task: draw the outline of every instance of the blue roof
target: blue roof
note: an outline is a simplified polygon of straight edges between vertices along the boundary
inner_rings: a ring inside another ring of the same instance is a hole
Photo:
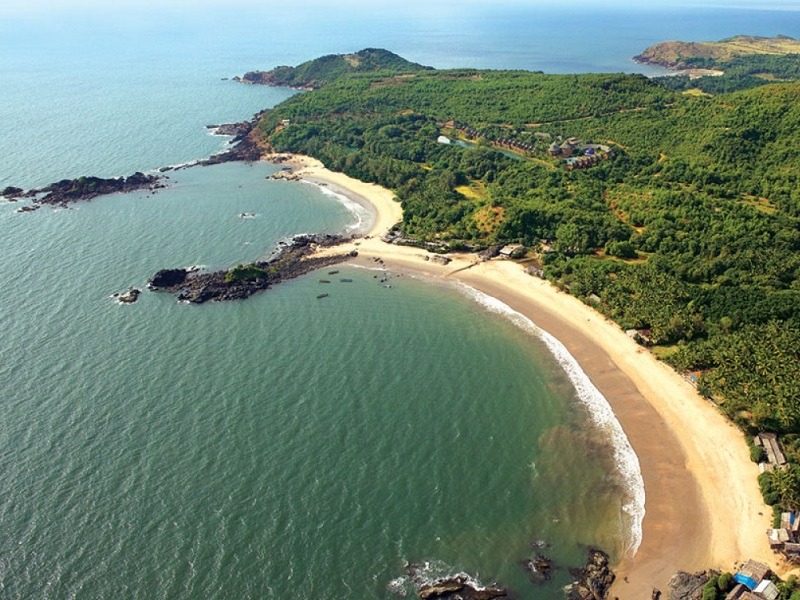
[[[752,578],[742,574],[743,573],[736,573],[733,578],[737,583],[740,583],[746,586],[751,590],[753,590],[757,587],[758,583]]]

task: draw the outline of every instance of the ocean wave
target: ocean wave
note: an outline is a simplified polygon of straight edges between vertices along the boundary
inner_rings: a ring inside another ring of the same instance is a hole
[[[488,589],[479,579],[463,571],[459,571],[441,560],[428,560],[416,563],[407,562],[404,575],[390,581],[386,586],[387,590],[400,597],[416,596],[421,587],[436,585],[445,580],[458,579],[476,591],[482,591]]]
[[[304,183],[315,186],[325,195],[335,199],[354,215],[356,222],[345,229],[347,233],[360,230],[365,227],[365,224],[369,222],[371,215],[368,209],[341,193],[335,191],[326,186],[321,185],[315,182],[306,180],[300,180]]]
[[[581,402],[588,408],[593,422],[597,427],[608,434],[613,444],[615,464],[623,481],[628,498],[621,508],[629,518],[629,539],[625,552],[633,556],[640,546],[642,537],[642,523],[645,513],[645,489],[638,458],[607,400],[592,382],[563,344],[552,335],[538,327],[535,323],[496,298],[462,284],[461,289],[467,295],[489,311],[504,316],[517,326],[539,338],[545,345],[565,372],[573,385]]]

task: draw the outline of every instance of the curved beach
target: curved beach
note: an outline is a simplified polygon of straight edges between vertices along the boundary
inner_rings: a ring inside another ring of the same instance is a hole
[[[296,155],[288,163],[295,167],[294,176],[325,185],[367,208],[373,218],[364,238],[354,243],[360,253],[356,263],[371,264],[374,257],[382,257],[387,268],[458,281],[498,299],[561,341],[611,406],[638,457],[646,491],[646,512],[642,525],[642,543],[634,556],[627,556],[615,570],[619,576],[610,594],[624,599],[650,597],[653,587],[665,591],[670,576],[678,570],[694,571],[709,568],[731,570],[741,561],[751,557],[775,565],[777,557],[769,550],[764,532],[770,525],[771,511],[763,502],[756,483],[757,467],[749,458],[743,435],[710,403],[703,399],[686,380],[628,337],[616,324],[547,282],[527,275],[519,264],[503,259],[480,263],[473,255],[456,255],[446,267],[426,259],[424,250],[386,244],[378,237],[402,218],[402,210],[390,191],[328,170],[317,160]]]

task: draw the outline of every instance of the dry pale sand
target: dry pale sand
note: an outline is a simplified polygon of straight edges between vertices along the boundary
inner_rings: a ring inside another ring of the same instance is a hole
[[[641,546],[635,556],[624,558],[615,570],[619,575],[610,595],[622,598],[649,598],[653,587],[664,591],[671,575],[678,570],[733,569],[735,564],[752,557],[783,570],[768,547],[764,531],[770,526],[771,511],[763,502],[756,483],[757,467],[750,461],[743,435],[711,404],[703,399],[687,381],[625,335],[619,327],[573,297],[546,282],[526,274],[522,266],[506,259],[480,263],[471,255],[459,255],[447,267],[429,261],[422,250],[382,243],[378,236],[400,220],[403,213],[389,190],[326,170],[320,162],[306,157],[293,157],[300,176],[319,182],[326,182],[373,206],[375,220],[366,239],[355,242],[360,255],[355,261],[372,264],[375,257],[381,257],[388,268],[410,271],[430,276],[459,281],[499,299],[559,339],[564,344],[611,405],[639,459],[645,484],[646,506]]]

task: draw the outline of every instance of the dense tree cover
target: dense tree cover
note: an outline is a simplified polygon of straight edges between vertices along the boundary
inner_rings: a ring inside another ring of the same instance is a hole
[[[404,208],[403,234],[417,239],[450,242],[453,248],[515,242],[539,249],[547,278],[585,299],[626,328],[650,329],[659,354],[680,370],[701,371],[699,387],[743,426],[800,433],[800,181],[800,84],[778,84],[711,98],[676,94],[638,75],[547,75],[535,73],[459,70],[426,71],[411,75],[350,75],[314,92],[297,95],[262,115],[258,130],[275,149],[306,153],[321,159],[330,168],[394,189]],[[570,137],[613,147],[615,157],[586,170],[567,171],[563,161],[544,152],[553,139]],[[451,120],[467,123],[488,136],[469,148],[436,142]],[[514,159],[490,146],[490,140],[503,138],[529,143],[535,150]]]
[[[769,54],[754,54],[734,57],[724,61],[705,57],[696,57],[686,58],[683,66],[687,68],[716,69],[724,72],[723,76],[705,76],[693,79],[686,75],[665,76],[657,78],[658,82],[672,90],[680,91],[692,89],[698,89],[706,93],[715,94],[739,91],[773,83],[777,80],[794,81],[800,79],[800,55],[796,54],[781,55]]]
[[[381,49],[368,48],[352,54],[346,55],[330,55],[308,61],[297,66],[280,66],[270,71],[253,71],[246,73],[240,80],[251,83],[316,89],[347,76],[352,73],[383,72],[412,73],[430,68],[409,61],[391,52]]]

